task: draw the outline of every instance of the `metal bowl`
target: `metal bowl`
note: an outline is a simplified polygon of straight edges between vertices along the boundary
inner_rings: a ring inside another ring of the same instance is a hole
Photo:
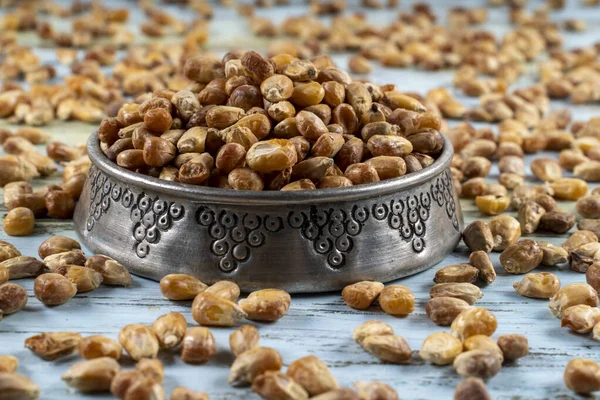
[[[344,188],[294,192],[248,192],[189,185],[160,180],[123,169],[108,159],[100,150],[96,133],[88,140],[88,153],[93,165],[76,209],[74,220],[77,233],[88,248],[97,253],[108,255],[126,266],[132,273],[157,280],[170,273],[192,274],[207,283],[223,280],[233,280],[245,291],[272,287],[294,292],[317,292],[341,289],[348,284],[363,280],[389,281],[425,270],[440,261],[453,250],[460,240],[463,222],[460,204],[454,190],[449,168],[453,153],[452,146],[446,137],[443,153],[432,165],[417,173],[376,183]]]

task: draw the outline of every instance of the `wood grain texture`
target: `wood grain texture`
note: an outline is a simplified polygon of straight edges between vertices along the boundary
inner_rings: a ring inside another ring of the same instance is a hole
[[[296,359],[309,354],[317,355],[331,368],[341,385],[350,385],[357,380],[381,380],[396,388],[402,399],[450,399],[460,378],[451,367],[436,367],[422,361],[416,355],[426,335],[443,329],[433,324],[425,315],[425,307],[435,271],[442,266],[468,260],[468,251],[462,244],[446,260],[430,270],[396,282],[409,287],[416,297],[415,312],[405,318],[395,318],[385,314],[376,306],[366,311],[354,311],[343,304],[339,293],[295,296],[288,316],[273,324],[257,324],[263,345],[280,350],[286,366]],[[65,305],[52,308],[45,307],[32,295],[33,280],[18,280],[30,293],[29,305],[22,311],[0,321],[0,354],[12,354],[20,359],[19,372],[28,376],[42,387],[42,400],[75,399],[84,397],[69,389],[60,379],[60,375],[79,358],[74,356],[52,362],[41,361],[22,346],[25,338],[43,331],[67,330],[80,332],[84,335],[101,334],[116,338],[121,327],[129,323],[151,324],[157,316],[172,311],[184,313],[191,327],[196,325],[191,317],[190,302],[172,302],[162,298],[156,282],[136,277],[131,289],[102,287],[94,291],[77,296]],[[512,289],[512,283],[522,278],[503,273],[497,253],[492,256],[499,276],[494,283],[482,289],[486,295],[476,304],[491,311],[498,317],[498,329],[494,337],[506,333],[522,333],[529,338],[531,353],[515,363],[505,365],[499,374],[488,382],[493,399],[506,400],[579,399],[564,387],[562,376],[566,363],[575,356],[600,360],[599,344],[589,336],[570,333],[548,310],[547,301],[523,298]],[[227,384],[228,370],[233,359],[228,349],[228,339],[231,329],[212,329],[218,348],[217,356],[202,366],[185,365],[176,354],[164,353],[160,355],[166,366],[165,387],[168,393],[178,384],[208,392],[212,399],[258,399],[249,389],[234,389]],[[416,354],[409,366],[382,363],[362,350],[352,339],[352,329],[370,319],[380,319],[390,324],[398,335],[404,336]],[[240,23],[232,10],[217,9],[209,46],[219,53],[230,47],[265,48],[266,41],[253,39],[245,33],[246,22]],[[451,86],[453,71],[429,72],[386,69],[376,66],[371,79],[379,83],[392,82],[403,90],[424,92],[434,86]],[[50,235],[64,235],[76,238],[71,222],[38,219],[33,235],[23,238],[11,238],[0,232],[0,240],[9,240],[25,255],[37,256],[38,245]],[[590,30],[582,34],[565,33],[567,47],[587,45],[600,40],[600,12],[596,9],[579,9],[573,0],[566,10],[553,14],[553,18],[580,17],[587,21]],[[94,127],[86,123],[52,123],[47,129],[54,139],[74,144],[83,142]],[[491,9],[486,27],[498,34],[509,30],[505,9]],[[569,107],[578,121],[599,114],[599,106],[570,106],[566,103],[552,101],[552,108]],[[299,2],[288,9],[259,10],[258,14],[280,21],[287,15],[300,14],[304,8]],[[564,284],[586,281],[584,275],[564,269],[545,269],[556,273]],[[446,1],[435,1],[435,11],[442,15],[450,5],[483,5],[483,1]],[[461,201],[466,223],[482,218],[472,201]],[[370,21],[392,21],[397,13],[382,10],[367,12]],[[532,238],[561,244],[569,235],[535,234]],[[535,68],[530,67],[528,76],[520,78],[518,86],[534,82]],[[40,48],[39,53],[47,62],[55,62],[53,50]],[[346,67],[349,54],[341,54],[334,58],[342,66]],[[33,182],[36,187],[61,180],[57,177]],[[498,172],[495,166],[489,177],[490,182],[497,181]],[[560,207],[573,211],[573,203],[561,203]],[[37,45],[36,39],[30,35],[23,40]],[[475,104],[477,99],[461,98],[466,104]],[[402,9],[406,11],[413,2],[403,1]],[[130,368],[134,363],[124,360],[122,368]],[[67,68],[59,66],[59,74],[67,74]],[[528,170],[530,183],[536,182]],[[141,17],[134,12],[133,21]],[[111,397],[98,395],[97,400]],[[0,214],[7,212],[2,204]],[[532,7],[543,4],[537,0]],[[3,120],[0,126],[8,126]]]

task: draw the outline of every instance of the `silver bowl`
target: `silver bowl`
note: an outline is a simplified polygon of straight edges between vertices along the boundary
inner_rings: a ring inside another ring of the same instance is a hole
[[[88,140],[88,151],[92,166],[74,215],[75,228],[83,243],[94,252],[110,256],[126,266],[132,273],[157,280],[170,273],[184,273],[196,276],[207,284],[220,280],[234,280],[244,292],[270,287],[296,292],[316,292],[338,290],[348,284],[363,280],[389,281],[425,270],[440,261],[454,249],[461,237],[463,219],[460,204],[454,190],[449,169],[453,153],[452,146],[446,138],[443,152],[434,164],[417,173],[376,183],[344,188],[294,192],[260,192],[238,191],[168,182],[123,169],[107,158],[100,149],[96,133]]]

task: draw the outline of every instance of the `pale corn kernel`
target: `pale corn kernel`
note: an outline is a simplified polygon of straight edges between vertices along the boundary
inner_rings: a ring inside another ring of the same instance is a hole
[[[427,360],[436,365],[444,365],[451,364],[454,360],[463,350],[463,345],[461,341],[455,337],[445,332],[437,332],[428,336],[423,343],[419,352],[419,354],[423,359]]]
[[[410,361],[413,352],[403,337],[393,335],[369,335],[361,343],[362,347],[368,352],[380,359],[391,363],[402,364]]]
[[[232,353],[237,356],[244,352],[253,348],[257,347],[260,339],[260,336],[258,331],[254,326],[250,325],[242,325],[231,333],[229,337],[229,342]]]
[[[110,388],[111,382],[120,369],[118,362],[114,359],[109,357],[102,357],[80,362],[70,367],[60,378],[68,385],[83,393],[98,392],[108,392]]]
[[[315,356],[310,355],[296,360],[289,365],[286,374],[303,387],[311,397],[339,388],[339,384],[325,363]]]
[[[155,335],[148,326],[141,324],[129,324],[122,328],[118,338],[120,343],[133,360],[137,361],[144,357],[155,358],[159,350],[159,343]]]
[[[600,320],[600,308],[596,307],[592,307],[586,304],[579,304],[567,308],[563,310],[561,322],[561,327],[567,326],[570,329],[578,333],[589,333]]]
[[[488,335],[477,335],[471,336],[464,341],[463,345],[464,351],[476,350],[477,349],[487,350],[497,355],[502,363],[504,360],[504,355],[502,351],[496,342]]]
[[[491,336],[495,331],[497,327],[497,321],[495,315],[486,309],[472,307],[461,312],[453,321],[451,327],[451,334],[463,341],[472,336],[481,334]]]
[[[250,383],[252,383],[255,379],[266,371],[277,371],[281,369],[282,363],[281,357],[277,351],[271,348],[261,347],[256,347],[242,353],[236,358],[231,367],[229,377],[229,383],[235,386]],[[289,365],[291,369],[293,364]],[[288,367],[288,376],[290,370]]]
[[[169,349],[175,347],[180,344],[186,334],[187,322],[185,318],[181,313],[175,312],[169,313],[159,317],[152,323],[152,330],[157,339],[161,348]]]
[[[526,274],[520,282],[516,282],[512,285],[519,294],[526,297],[548,299],[555,295],[560,290],[560,281],[557,276],[549,272],[541,272],[537,273],[532,273]]]
[[[598,306],[598,294],[593,287],[585,283],[573,283],[563,287],[550,298],[549,308],[553,315],[558,318],[562,318],[563,312],[568,308],[576,305],[583,304],[594,307]]]
[[[363,340],[369,336],[376,335],[393,335],[394,332],[390,325],[381,321],[376,320],[372,320],[364,323],[354,329],[353,334],[353,338],[357,343],[361,344]]]

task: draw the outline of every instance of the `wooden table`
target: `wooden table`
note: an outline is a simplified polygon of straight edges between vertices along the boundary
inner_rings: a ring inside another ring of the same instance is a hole
[[[357,311],[345,306],[338,292],[315,295],[295,295],[288,315],[274,324],[256,324],[261,334],[261,344],[279,350],[286,366],[299,357],[314,354],[326,363],[344,387],[358,380],[381,380],[396,388],[402,399],[451,399],[455,386],[461,379],[451,367],[432,366],[419,358],[417,353],[425,337],[436,331],[449,330],[434,325],[424,313],[435,270],[445,265],[467,261],[469,253],[462,243],[454,253],[433,269],[395,282],[410,287],[416,298],[415,311],[406,318],[391,317],[375,306],[366,311]],[[81,359],[74,355],[52,362],[42,361],[22,346],[26,338],[44,331],[76,331],[83,335],[100,334],[116,338],[121,327],[130,323],[150,324],[159,316],[171,311],[183,312],[191,326],[196,325],[191,317],[190,302],[171,302],[162,297],[156,282],[136,277],[131,288],[113,288],[102,286],[94,291],[77,296],[63,306],[47,308],[32,295],[33,280],[18,280],[30,293],[28,306],[18,313],[4,318],[0,323],[0,354],[12,354],[20,359],[19,372],[28,376],[42,387],[42,400],[75,399],[83,396],[65,386],[59,377],[68,367]],[[600,360],[598,345],[590,336],[571,333],[549,312],[546,301],[520,297],[511,285],[522,277],[505,274],[495,252],[492,256],[498,275],[497,281],[483,289],[485,295],[476,305],[491,310],[498,318],[498,329],[493,338],[506,333],[521,333],[529,338],[530,354],[517,362],[506,364],[498,375],[487,383],[494,399],[574,399],[578,397],[565,388],[562,378],[565,365],[573,357],[585,357]],[[165,387],[168,394],[178,384],[208,392],[212,399],[258,399],[249,389],[235,389],[227,384],[228,371],[233,359],[228,346],[229,329],[213,328],[218,348],[217,356],[202,366],[185,365],[175,353],[161,352],[160,357],[166,366]],[[374,318],[390,323],[398,335],[405,337],[414,352],[413,361],[407,365],[385,364],[368,354],[352,340],[352,330],[360,324]],[[380,83],[393,82],[402,90],[423,92],[435,86],[451,86],[453,71],[429,72],[385,69],[377,66],[370,79]],[[264,48],[265,42],[245,36],[246,22],[240,23],[232,10],[217,10],[209,46],[222,54],[226,46]],[[63,235],[76,238],[71,221],[37,220],[33,235],[21,238],[8,237],[2,230],[0,240],[10,241],[25,255],[37,256],[38,245],[50,235]],[[600,39],[600,9],[581,9],[571,3],[566,10],[552,15],[558,19],[577,16],[586,20],[590,29],[582,34],[565,33],[567,47],[587,45]],[[70,143],[82,143],[95,127],[82,123],[53,123],[46,128],[54,139]],[[508,31],[506,10],[492,8],[486,28],[498,33]],[[569,107],[578,121],[600,113],[599,106],[571,106],[566,103],[553,101],[552,108]],[[563,269],[547,269],[557,274],[563,284],[586,281],[584,275]],[[288,9],[259,10],[259,13],[281,21],[287,12],[299,14],[304,7],[298,4]],[[472,202],[462,200],[465,223],[483,218]],[[441,16],[451,4],[480,5],[485,2],[446,1],[435,2],[435,9]],[[382,9],[367,13],[372,21],[390,21],[396,14]],[[569,234],[556,236],[539,233],[529,237],[561,244]],[[527,76],[520,79],[518,86],[534,83],[535,70],[532,66]],[[54,60],[53,50],[39,48],[39,52],[49,63]],[[340,54],[334,58],[344,68],[347,64],[348,54]],[[35,186],[60,181],[59,177],[34,181]],[[498,172],[495,165],[489,177],[490,182],[497,182]],[[133,363],[124,357],[122,368],[131,368]],[[560,207],[573,211],[573,203],[561,203]],[[34,37],[25,34],[25,41],[37,45]],[[475,104],[477,99],[459,98],[467,104]],[[68,72],[66,68],[58,67],[60,76]],[[528,182],[535,182],[528,170]],[[139,15],[134,12],[132,20],[139,20]],[[403,9],[413,2],[403,1]],[[2,204],[0,213],[7,214]],[[99,394],[98,399],[111,398]]]

